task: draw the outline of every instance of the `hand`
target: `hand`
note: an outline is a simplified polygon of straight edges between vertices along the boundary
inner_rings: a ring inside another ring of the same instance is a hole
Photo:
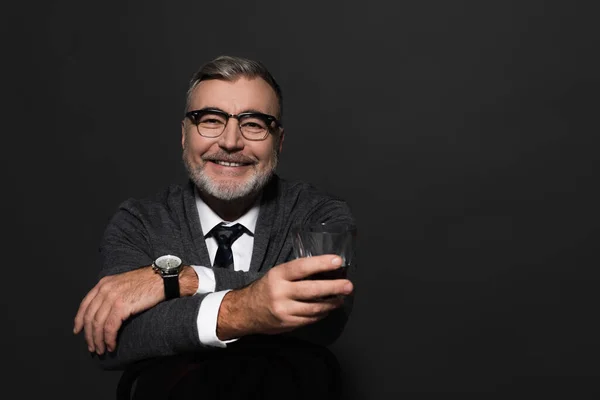
[[[149,267],[144,267],[131,271],[102,278],[98,283],[83,299],[74,320],[74,333],[78,334],[83,328],[89,351],[103,354],[106,349],[112,352],[116,347],[117,334],[123,322],[132,315],[139,313],[152,307],[165,299],[164,289],[162,278]]]
[[[244,288],[228,292],[223,299],[219,312],[217,326],[217,335],[222,341],[251,334],[275,334],[292,330],[302,326],[314,323],[328,315],[328,313],[342,305],[346,296],[352,293],[354,287],[348,279],[324,280],[312,280],[307,278],[317,273],[331,271],[341,266],[343,260],[337,255],[323,255],[306,258],[300,258],[274,267],[261,278]]]

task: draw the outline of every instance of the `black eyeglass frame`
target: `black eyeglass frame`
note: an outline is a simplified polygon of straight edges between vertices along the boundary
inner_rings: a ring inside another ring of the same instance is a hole
[[[252,111],[244,112],[237,114],[231,114],[219,109],[211,108],[205,108],[198,110],[193,110],[185,113],[185,117],[189,119],[196,127],[199,134],[204,137],[211,138],[216,138],[221,136],[225,130],[225,128],[230,118],[234,118],[240,121],[240,118],[249,117],[260,118],[267,126],[266,134],[261,139],[251,138],[247,138],[240,126],[240,130],[244,138],[251,141],[260,141],[265,140],[272,131],[272,130],[282,126],[279,120],[275,117],[271,115]],[[220,134],[216,136],[206,136],[201,133],[199,127],[199,119],[205,114],[216,114],[225,118],[225,124]]]

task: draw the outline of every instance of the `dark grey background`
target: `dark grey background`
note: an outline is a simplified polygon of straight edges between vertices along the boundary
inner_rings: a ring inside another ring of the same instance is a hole
[[[505,1],[431,1],[395,2],[378,1],[360,2],[120,2],[37,1],[14,5],[3,13],[3,212],[8,217],[3,244],[3,362],[13,368],[2,376],[4,390],[17,389],[22,399],[53,397],[111,399],[120,373],[100,371],[88,355],[82,337],[71,335],[72,319],[83,296],[94,284],[98,269],[97,246],[106,222],[123,199],[148,195],[185,176],[180,160],[180,124],[187,81],[199,65],[223,53],[260,59],[270,68],[284,90],[286,139],[279,172],[282,176],[307,180],[348,200],[359,220],[361,261],[355,310],[345,332],[334,348],[345,368],[348,399],[409,398],[433,393],[480,392],[479,399],[492,393],[583,396],[598,392],[598,264],[595,252],[599,237],[598,189],[599,27],[593,2]]]

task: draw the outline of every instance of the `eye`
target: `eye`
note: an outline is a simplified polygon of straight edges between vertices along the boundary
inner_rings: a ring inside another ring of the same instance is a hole
[[[240,124],[241,128],[244,129],[254,131],[262,131],[268,128],[266,124],[261,118],[248,115],[250,116],[243,117]]]
[[[217,123],[221,123],[223,122],[215,118],[205,118],[200,121],[202,123],[209,123],[213,124]]]
[[[202,114],[198,119],[198,123],[204,126],[210,127],[211,126],[221,126],[225,124],[226,123],[225,118],[217,114]]]
[[[253,122],[246,122],[242,125],[245,127],[256,128],[264,128],[264,127],[261,123]]]

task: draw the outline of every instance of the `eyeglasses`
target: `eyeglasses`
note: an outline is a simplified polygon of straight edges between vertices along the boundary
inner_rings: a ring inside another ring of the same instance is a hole
[[[216,138],[222,134],[230,118],[234,118],[238,120],[241,133],[244,138],[251,141],[260,141],[266,139],[271,130],[280,126],[280,122],[273,116],[257,112],[244,112],[236,115],[227,113],[218,109],[203,109],[186,112],[185,117],[189,118],[196,127],[199,134],[204,137],[211,138]]]

